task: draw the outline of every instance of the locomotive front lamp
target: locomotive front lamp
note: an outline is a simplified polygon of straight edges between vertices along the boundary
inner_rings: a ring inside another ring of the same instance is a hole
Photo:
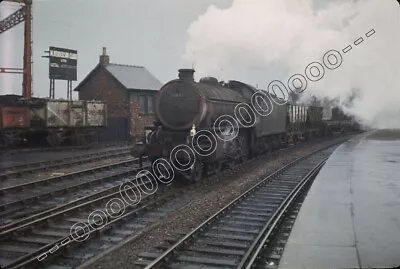
[[[192,129],[190,131],[190,136],[194,137],[196,134],[195,124],[193,124]]]

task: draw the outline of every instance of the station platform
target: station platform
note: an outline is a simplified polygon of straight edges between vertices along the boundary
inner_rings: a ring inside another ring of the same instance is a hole
[[[380,130],[372,133],[364,134],[341,145],[331,156],[315,180],[300,210],[285,248],[278,269],[285,269],[316,268],[320,269],[333,268],[392,268],[400,265],[400,131]]]

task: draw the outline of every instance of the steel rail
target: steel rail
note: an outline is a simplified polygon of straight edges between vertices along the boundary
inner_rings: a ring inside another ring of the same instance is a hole
[[[275,212],[269,221],[265,225],[246,253],[237,267],[237,269],[245,268],[248,269],[252,268],[257,257],[266,243],[275,228],[284,215],[286,211],[292,204],[304,188],[305,185],[315,178],[315,177],[326,162],[328,160],[326,159],[321,161],[318,165],[311,170],[307,176],[305,176],[286,198]]]
[[[77,146],[69,146],[47,147],[39,147],[12,149],[4,147],[0,147],[0,156],[15,155],[15,154],[24,153],[50,152],[55,151],[65,151],[63,150],[71,151],[89,149],[96,149],[106,148],[112,146],[125,146],[130,144],[128,143],[110,143],[108,144],[89,144]]]
[[[61,251],[74,245],[78,245],[83,243],[76,240],[69,234],[50,243],[49,243],[33,252],[27,254],[2,267],[3,269],[16,268],[25,268],[28,266],[37,266],[42,264],[48,257],[50,255],[54,258],[56,257],[55,253],[59,254],[63,252]],[[169,200],[173,197],[176,197],[180,193],[175,193],[171,194],[167,194],[157,198],[157,195],[148,195],[144,197],[147,203],[139,207],[133,206],[128,204],[125,208],[124,214],[115,218],[108,216],[109,222],[108,220],[107,224],[98,228],[93,228],[88,224],[90,231],[86,234],[81,235],[81,237],[87,236],[91,237],[93,235],[97,236],[101,236],[100,230],[107,230],[128,218],[136,216],[141,213],[151,208],[164,203]],[[127,213],[127,208],[131,210]],[[153,202],[152,199],[156,199]]]
[[[13,155],[23,153],[28,153],[47,152],[55,151],[68,150],[72,150],[70,151],[84,149],[93,148],[93,145],[83,145],[81,146],[69,146],[49,147],[29,148],[14,149],[6,148],[7,147],[0,148],[0,156],[3,155]]]
[[[29,203],[32,205],[33,200],[38,203],[42,202],[46,197],[51,198],[55,197],[57,194],[68,193],[72,190],[78,189],[82,189],[87,186],[96,185],[101,187],[104,182],[106,184],[113,179],[124,177],[137,173],[142,167],[137,168],[131,167],[133,168],[125,168],[124,171],[121,171],[107,175],[100,175],[96,178],[87,180],[83,182],[79,181],[75,184],[70,184],[66,186],[62,187],[56,186],[57,188],[32,196],[24,197],[21,199],[17,197],[17,200],[7,202],[1,205],[0,206],[3,210],[3,214],[7,213],[8,215],[12,210],[18,209],[17,214],[21,215],[21,209],[25,208],[29,211],[33,208],[25,206]],[[40,208],[35,211],[40,211],[47,210],[49,206],[41,206],[38,204]],[[22,208],[18,208],[18,205],[22,205]],[[133,163],[137,162],[137,160],[133,160]],[[0,226],[0,230],[4,229]],[[32,214],[32,211],[27,213]],[[53,201],[53,203],[57,201]]]
[[[29,226],[38,224],[51,218],[67,213],[75,209],[80,208],[85,205],[88,205],[99,200],[99,199],[110,198],[114,196],[118,196],[119,192],[120,185],[116,185],[111,187],[104,190],[99,191],[84,197],[78,199],[57,207],[35,214],[0,227],[0,238],[4,238],[11,233],[17,232],[18,230],[22,230]],[[142,169],[149,168],[152,166],[145,166],[136,170],[138,172]],[[144,184],[139,184],[138,187],[142,186]],[[131,182],[135,180],[129,181]]]
[[[0,175],[0,180],[5,180],[12,177],[20,177],[26,174],[30,174],[41,171],[46,171],[55,168],[69,167],[78,164],[82,164],[88,162],[92,162],[112,157],[116,157],[130,154],[130,150],[126,148],[116,149],[108,151],[103,151],[80,155],[74,156],[70,156],[62,159],[52,160],[48,160],[37,162],[30,163],[26,164],[22,164],[10,166],[3,170],[12,170],[10,171],[2,172]]]
[[[111,169],[132,164],[140,160],[137,158],[132,158],[132,159],[121,161],[115,163],[107,164],[99,166],[81,170],[73,172],[58,176],[50,177],[38,180],[25,183],[4,188],[0,189],[0,195],[3,195],[5,193],[9,193],[13,191],[18,191],[25,190],[30,187],[35,187],[46,184],[51,183],[57,183],[62,180],[65,180],[72,177],[80,176],[91,173],[95,172],[99,172],[106,169]],[[144,162],[148,158],[143,158]]]

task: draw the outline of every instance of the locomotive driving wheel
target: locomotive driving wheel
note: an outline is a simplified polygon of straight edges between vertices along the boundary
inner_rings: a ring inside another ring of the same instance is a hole
[[[214,169],[213,170],[214,174],[218,174],[222,169],[222,163],[221,161],[217,161],[214,165]]]
[[[197,160],[196,160],[190,170],[190,181],[197,182],[198,180],[199,182],[202,177],[203,171],[203,163],[201,161]]]
[[[236,140],[236,152],[237,156],[236,157],[235,163],[241,163],[246,161],[248,156],[249,152],[245,138],[241,136],[239,136]]]

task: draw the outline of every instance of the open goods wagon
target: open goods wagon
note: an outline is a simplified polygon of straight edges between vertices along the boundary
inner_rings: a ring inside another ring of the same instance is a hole
[[[345,132],[349,130],[359,130],[360,128],[359,124],[358,124],[353,116],[346,115],[340,108],[327,106],[325,105],[323,109],[323,118],[324,122],[326,125],[328,134],[336,133],[341,132]]]
[[[98,136],[99,130],[106,127],[107,117],[107,111],[105,103],[97,101],[85,101],[51,100],[36,98],[25,100],[18,96],[0,96],[0,134],[2,146],[14,146],[22,144],[58,146],[64,144],[79,145],[83,145],[94,142]]]

